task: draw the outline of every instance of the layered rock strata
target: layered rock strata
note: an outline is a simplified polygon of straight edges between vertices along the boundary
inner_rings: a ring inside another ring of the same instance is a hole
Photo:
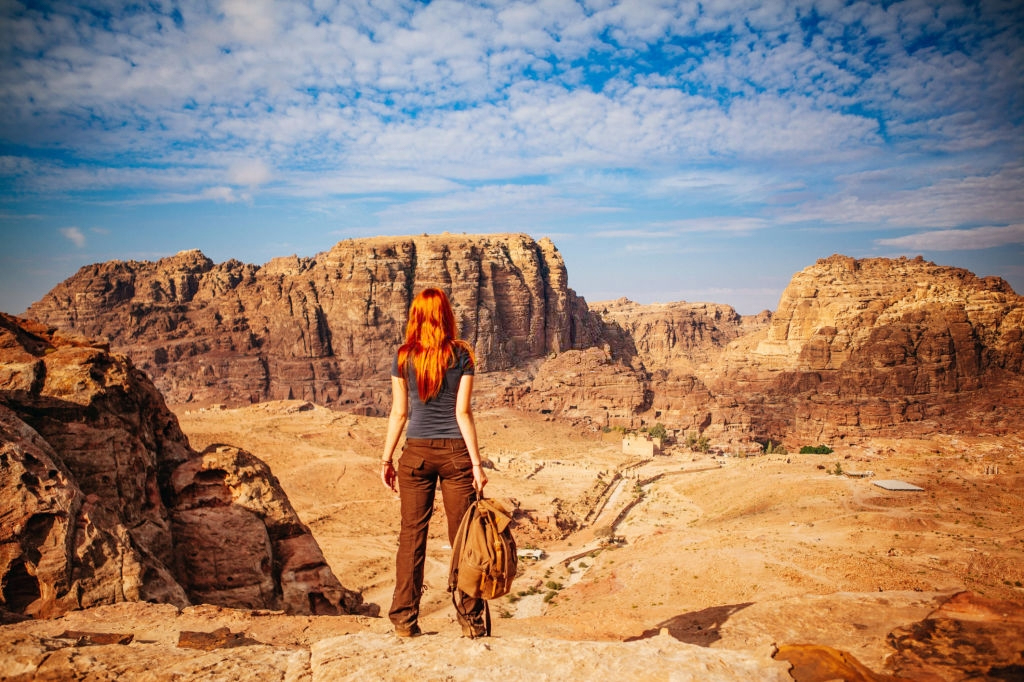
[[[137,600],[186,605],[195,600],[224,605],[279,609],[295,613],[342,613],[361,609],[361,596],[344,589],[324,561],[320,550],[266,466],[250,455],[224,447],[200,455],[194,452],[154,385],[131,361],[83,338],[58,335],[38,324],[0,314],[0,495],[4,511],[0,539],[0,609],[41,618],[95,605]],[[239,521],[228,537],[222,532],[228,517]],[[210,564],[248,568],[244,570],[205,570]]]
[[[698,367],[713,365],[728,343],[738,338],[765,329],[771,321],[771,314],[768,310],[756,315],[741,316],[731,307],[724,304],[679,302],[642,305],[623,298],[613,301],[593,302],[588,307],[608,325],[620,329],[629,336],[636,354],[640,357],[647,370],[653,373],[692,375]]]
[[[481,374],[479,399],[507,402],[526,409],[597,426],[639,426],[660,422],[679,432],[702,432],[724,444],[750,445],[752,440],[806,444],[836,439],[935,433],[940,430],[999,434],[1024,426],[1022,300],[1004,281],[916,259],[855,259],[834,255],[794,275],[775,312],[743,317],[727,306],[709,303],[636,304],[623,299],[588,306],[568,288],[565,266],[553,243],[520,235],[464,236],[447,235],[349,240],[314,258],[281,258],[260,267],[230,261],[216,266],[198,252],[185,252],[155,263],[115,262],[86,267],[29,309],[49,324],[107,338],[151,374],[172,403],[243,403],[297,397],[354,412],[382,415],[389,405],[389,361],[402,336],[408,305],[416,290],[437,285],[450,292],[463,335],[475,345]]]
[[[621,297],[617,300],[591,303],[589,308],[602,319],[608,339],[624,335],[628,341],[618,341],[614,346],[634,356],[633,365],[643,370],[643,385],[647,398],[639,415],[628,426],[661,422],[680,432],[701,432],[711,424],[716,401],[703,379],[714,376],[717,361],[730,342],[766,328],[772,318],[769,310],[756,315],[742,316],[729,306],[720,304],[679,302],[642,305]]]
[[[731,342],[715,367],[698,373],[715,396],[714,426],[723,430],[736,420],[746,421],[746,428],[764,436],[814,443],[849,437],[918,435],[941,432],[1002,434],[1020,429],[1024,403],[1024,301],[1000,278],[980,278],[965,270],[935,265],[922,259],[854,259],[837,255],[820,261],[794,276],[767,328]]]
[[[475,346],[480,372],[508,369],[564,351],[592,346],[600,338],[601,326],[567,284],[567,273],[561,256],[550,239],[537,242],[524,235],[461,236],[447,235],[346,240],[311,258],[278,258],[261,267],[233,261],[216,264],[196,250],[153,262],[117,261],[87,266],[30,307],[25,316],[77,333],[106,340],[149,374],[170,403],[243,404],[272,399],[303,399],[352,411],[378,415],[386,410],[391,356],[403,338],[409,303],[419,290],[434,285],[449,292],[462,335]]]

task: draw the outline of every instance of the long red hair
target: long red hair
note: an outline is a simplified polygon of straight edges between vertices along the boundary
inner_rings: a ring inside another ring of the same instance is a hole
[[[407,376],[407,368],[410,355],[414,365],[419,395],[424,402],[434,397],[440,392],[445,371],[452,366],[455,360],[455,348],[460,347],[468,351],[471,365],[476,364],[471,346],[465,341],[458,339],[454,314],[448,297],[441,289],[427,288],[420,292],[411,303],[406,330],[405,342],[398,350],[398,367],[403,377]]]

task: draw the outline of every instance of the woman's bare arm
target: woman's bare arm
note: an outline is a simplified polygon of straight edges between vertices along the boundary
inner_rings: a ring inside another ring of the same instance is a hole
[[[408,391],[405,379],[398,377],[392,376],[392,404],[388,421],[388,426],[382,459],[381,478],[385,486],[395,491],[396,475],[392,460],[400,438],[404,430],[408,417]]]
[[[463,375],[460,381],[457,394],[455,415],[460,431],[467,446],[473,466],[474,487],[481,492],[488,481],[482,468],[474,416],[472,410],[472,401],[473,375]]]

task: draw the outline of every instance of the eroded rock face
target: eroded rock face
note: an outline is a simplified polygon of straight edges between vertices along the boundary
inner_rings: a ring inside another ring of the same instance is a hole
[[[171,509],[175,541],[185,550],[178,552],[176,559],[177,572],[189,586],[192,601],[244,608],[271,608],[295,614],[333,615],[358,612],[361,600],[354,594],[343,588],[327,564],[317,543],[295,512],[277,480],[263,462],[249,453],[231,446],[215,445],[176,469],[171,479],[174,501]]]
[[[551,357],[540,366],[534,379],[526,390],[515,392],[509,398],[519,408],[563,419],[574,420],[591,425],[635,427],[640,425],[636,415],[646,410],[649,403],[645,375],[640,366],[631,366],[613,357],[607,350],[595,347],[580,351],[570,351]]]
[[[347,240],[312,258],[280,257],[261,267],[230,261],[217,265],[195,250],[154,262],[110,262],[85,267],[30,308],[26,315],[66,330],[107,340],[148,373],[170,402],[245,404],[270,399],[302,399],[372,414],[387,410],[390,358],[403,337],[408,308],[416,292],[433,285],[449,292],[462,335],[475,346],[480,372],[505,369],[558,352],[592,345],[600,335],[600,325],[590,314],[584,301],[568,288],[564,262],[551,240],[534,241],[525,235],[463,236],[448,235]]]
[[[755,316],[741,316],[731,307],[723,304],[676,302],[672,303],[643,305],[622,298],[617,300],[591,303],[589,308],[608,323],[612,323],[627,333],[632,339],[636,351],[648,371],[669,373],[677,375],[692,375],[698,366],[712,365],[728,344],[738,338],[766,328],[772,318],[768,310]]]
[[[1024,608],[1019,603],[986,598],[970,592],[960,592],[923,620],[891,632],[887,641],[896,651],[887,664],[899,674],[914,680],[939,679],[1024,679],[1024,653],[1020,646],[1024,633]]]
[[[641,369],[642,382],[647,398],[643,406],[644,414],[634,417],[633,422],[662,423],[683,432],[702,432],[711,425],[713,413],[718,407],[714,396],[705,383],[705,377],[714,377],[718,359],[730,342],[765,329],[771,320],[771,312],[765,311],[755,316],[740,316],[730,305],[680,302],[644,305],[624,299],[591,303],[590,308],[605,324],[606,338],[615,339],[616,335],[626,335],[628,342],[612,342],[624,357],[634,356],[633,365]],[[750,435],[741,423],[734,423],[740,440],[749,439]]]
[[[741,317],[729,306],[707,303],[636,304],[624,299],[594,304],[591,309],[567,287],[565,266],[552,243],[521,236],[438,236],[349,240],[311,259],[281,258],[258,268],[231,261],[216,266],[196,251],[151,263],[109,263],[86,267],[29,309],[48,323],[106,337],[148,371],[173,402],[235,403],[294,397],[363,414],[384,414],[390,398],[389,363],[401,338],[409,301],[424,286],[439,286],[450,292],[463,335],[476,347],[481,377],[478,402],[497,401],[595,426],[661,424],[681,432],[702,432],[725,448],[769,440],[796,445],[865,437],[923,435],[940,431],[999,435],[1024,427],[1024,303],[1005,282],[917,259],[853,259],[835,255],[795,274],[775,313]]]
[[[921,259],[854,259],[832,255],[794,276],[767,328],[732,342],[715,370],[702,376],[718,399],[720,424],[742,413],[761,434],[813,442],[848,436],[879,435],[898,436],[939,432],[1004,433],[1019,428],[1024,396],[1024,301],[1000,278],[979,278],[962,269],[939,266]]]
[[[207,546],[188,530],[195,529],[194,508],[178,495],[174,482],[202,476],[201,469],[214,455],[196,455],[149,378],[127,359],[79,337],[61,337],[41,325],[0,314],[0,495],[5,513],[0,535],[0,608],[15,613],[43,617],[93,605],[138,600],[188,605],[190,594],[224,604],[237,577],[231,569],[212,573],[183,570],[175,559],[217,549],[216,560],[235,566],[245,565],[252,556],[269,556],[270,578],[251,606],[301,613],[350,611],[360,607],[360,596],[343,589],[326,564],[307,528],[301,524],[270,471],[254,457],[237,453],[214,467],[231,480],[229,503],[249,512],[252,519],[220,547]],[[268,537],[269,549],[262,554],[250,550]]]

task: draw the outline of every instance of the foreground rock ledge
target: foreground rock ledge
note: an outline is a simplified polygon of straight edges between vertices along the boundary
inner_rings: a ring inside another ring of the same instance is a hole
[[[8,628],[0,628],[0,679],[13,681],[109,679],[146,680],[196,680],[201,679],[330,681],[380,679],[400,680],[555,679],[619,682],[636,679],[670,679],[680,682],[746,682],[750,680],[790,682],[789,663],[772,659],[773,648],[749,652],[718,650],[680,642],[667,634],[636,642],[570,642],[546,638],[500,637],[470,640],[443,633],[402,640],[389,633],[364,632],[324,638],[308,647],[255,643],[205,651],[139,638],[127,645],[74,646],[74,642]],[[353,621],[357,618],[335,617],[334,621]],[[352,626],[337,622],[339,631]]]
[[[570,679],[600,681],[671,679],[678,682],[723,682],[736,680],[791,681],[788,663],[772,660],[773,648],[755,652],[717,650],[680,642],[665,632],[654,638],[628,643],[606,642],[568,642],[550,639],[528,638],[453,639],[442,635],[425,636],[406,641],[397,641],[392,637],[362,633],[325,640],[313,645],[311,652],[312,679],[316,681],[380,679],[506,679],[543,680]]]

